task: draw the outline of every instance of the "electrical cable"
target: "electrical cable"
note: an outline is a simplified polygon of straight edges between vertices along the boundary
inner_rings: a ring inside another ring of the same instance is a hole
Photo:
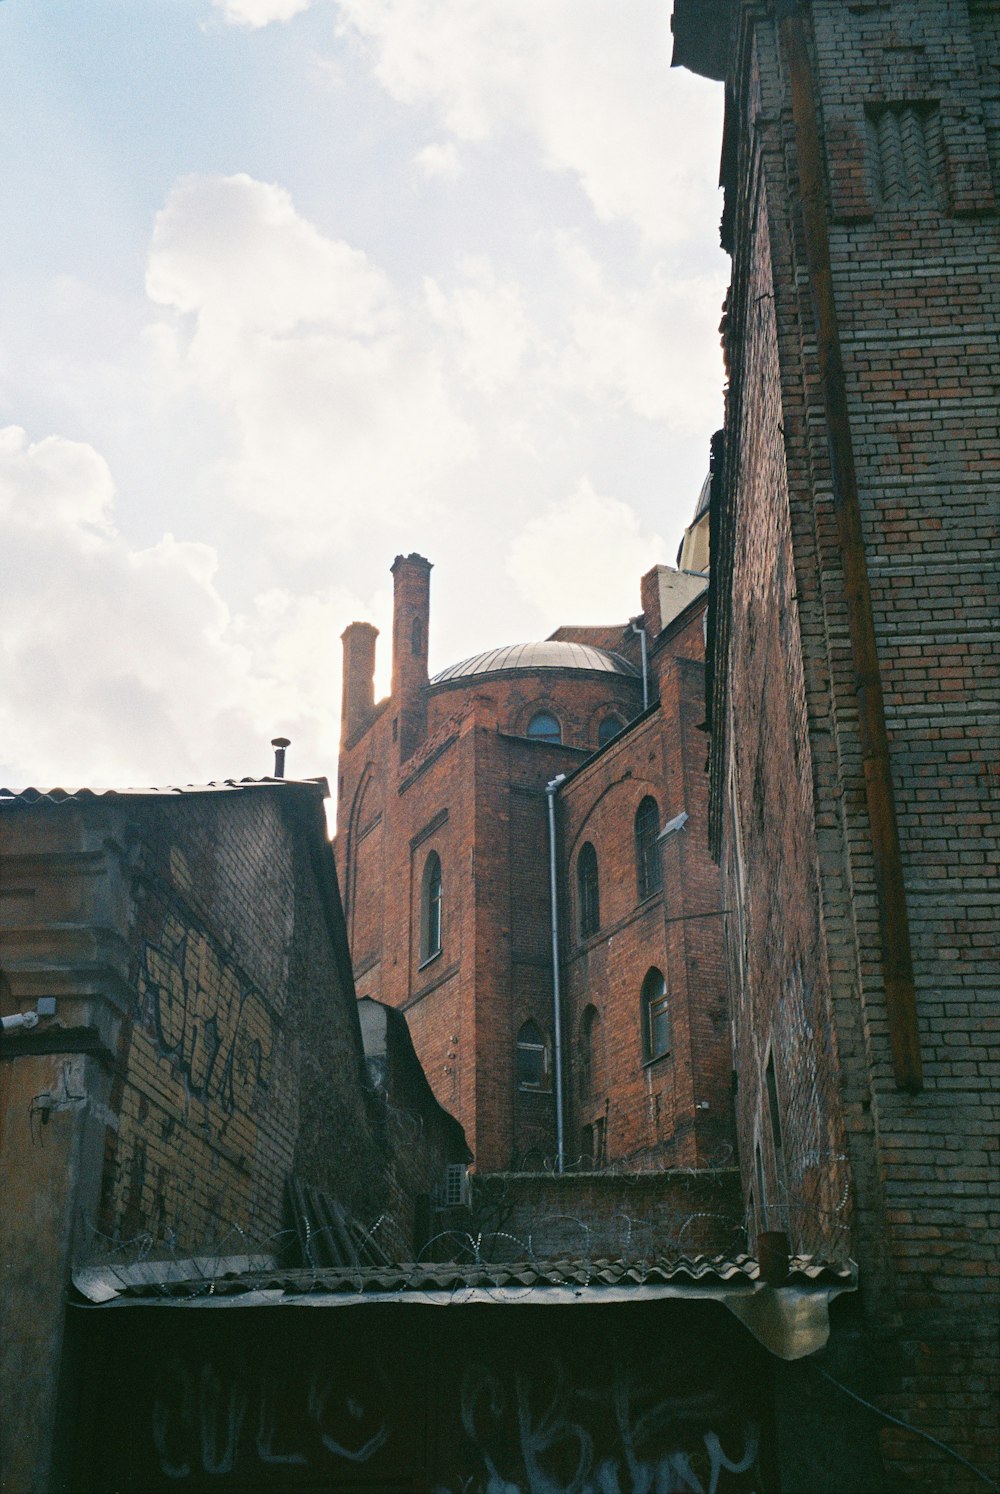
[[[1000,1485],[975,1465],[938,1438],[879,1408],[837,1380],[825,1370],[817,1366],[813,1366],[819,1374],[836,1388],[853,1400],[879,1417],[904,1429],[926,1440],[966,1467],[993,1490],[1000,1491]]]

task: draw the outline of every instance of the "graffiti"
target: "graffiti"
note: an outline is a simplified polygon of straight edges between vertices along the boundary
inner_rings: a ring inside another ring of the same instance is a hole
[[[554,1359],[525,1370],[502,1371],[479,1362],[468,1362],[461,1377],[437,1388],[438,1449],[447,1451],[428,1484],[438,1494],[737,1494],[754,1494],[759,1434],[754,1422],[730,1412],[713,1388],[663,1395],[655,1372],[606,1368],[585,1385],[573,1380],[562,1361]],[[173,1484],[210,1478],[260,1479],[268,1467],[277,1487],[291,1487],[299,1468],[308,1488],[318,1473],[334,1488],[365,1473],[373,1488],[399,1468],[413,1473],[413,1429],[424,1424],[426,1383],[414,1387],[411,1369],[394,1388],[382,1364],[358,1353],[337,1365],[321,1353],[293,1364],[226,1356],[191,1361],[177,1355],[165,1357],[153,1388],[150,1431],[161,1476]]]
[[[466,1368],[462,1390],[462,1427],[482,1459],[486,1478],[461,1483],[462,1494],[718,1494],[722,1473],[743,1474],[756,1468],[759,1434],[752,1423],[742,1427],[741,1451],[730,1459],[715,1430],[703,1431],[693,1441],[683,1430],[702,1425],[715,1395],[670,1396],[662,1399],[629,1372],[616,1372],[607,1391],[572,1391],[563,1365],[555,1361],[548,1376],[516,1374],[511,1394],[496,1374],[480,1365]],[[573,1400],[594,1425],[595,1401],[610,1400],[616,1430],[615,1445],[597,1450],[592,1431],[569,1412]],[[451,1494],[446,1485],[438,1485],[434,1494]]]
[[[304,1414],[287,1417],[288,1377],[271,1365],[257,1369],[245,1360],[230,1365],[205,1361],[194,1367],[175,1355],[163,1364],[154,1389],[151,1419],[152,1438],[161,1473],[174,1482],[203,1474],[221,1476],[252,1463],[265,1466],[313,1466],[330,1458],[354,1464],[365,1464],[389,1438],[383,1411],[388,1401],[386,1379],[379,1367],[355,1362],[347,1375],[317,1364],[296,1389]]]
[[[158,1051],[180,1071],[191,1095],[220,1104],[227,1113],[249,1110],[269,1079],[274,1027],[266,1004],[235,965],[224,957],[204,933],[169,913],[157,941],[142,945],[137,980],[137,1001],[141,1021],[153,1037]]]

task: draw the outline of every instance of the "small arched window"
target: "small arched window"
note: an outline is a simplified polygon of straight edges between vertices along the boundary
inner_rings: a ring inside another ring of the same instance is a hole
[[[418,616],[413,619],[411,631],[411,650],[413,655],[418,657],[422,654],[424,633],[423,630],[423,622],[421,617]]]
[[[442,879],[440,858],[436,852],[431,852],[425,863],[422,881],[421,904],[421,927],[420,950],[421,964],[440,954],[442,947]]]
[[[598,1085],[599,1058],[596,1050],[599,1025],[599,1015],[596,1007],[591,1004],[585,1008],[581,1018],[579,1032],[578,1061],[579,1084],[581,1099],[587,1100],[596,1092]]]
[[[661,889],[662,877],[659,840],[659,813],[656,800],[647,795],[641,802],[636,813],[634,824],[638,895],[641,900]]]
[[[580,937],[587,938],[597,933],[600,926],[598,862],[595,849],[590,842],[585,842],[579,854],[577,864],[577,877]]]
[[[547,1036],[534,1021],[528,1020],[519,1029],[517,1039],[516,1067],[518,1088],[522,1090],[539,1091],[549,1090],[550,1084],[549,1044]]]
[[[601,720],[598,730],[598,743],[601,748],[612,740],[622,729],[622,723],[616,716],[607,716]]]
[[[643,983],[641,996],[644,1054],[646,1061],[652,1061],[669,1053],[671,1044],[670,1023],[666,982],[661,971],[654,966],[648,972]]]
[[[552,713],[543,710],[535,713],[530,720],[527,727],[527,736],[532,739],[554,743],[561,743],[561,727],[559,721]]]

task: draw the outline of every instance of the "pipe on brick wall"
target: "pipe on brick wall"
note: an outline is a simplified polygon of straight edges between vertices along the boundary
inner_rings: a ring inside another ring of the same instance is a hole
[[[639,619],[633,619],[630,624],[632,632],[638,635],[640,640],[643,705],[643,711],[648,709],[649,701],[647,638],[644,619],[640,624]]]
[[[557,1146],[556,1171],[561,1174],[565,1167],[564,1117],[563,1098],[561,989],[559,938],[555,806],[555,796],[567,775],[559,774],[546,785],[548,817],[549,865],[553,989],[554,1079],[556,1117],[556,1142]]]
[[[835,301],[827,226],[823,157],[817,121],[817,106],[803,17],[797,0],[779,0],[777,11],[790,82],[805,250],[817,340],[817,354],[826,419],[834,502],[848,616],[882,946],[882,968],[895,1082],[899,1089],[915,1093],[923,1087],[911,946],[882,688]]]

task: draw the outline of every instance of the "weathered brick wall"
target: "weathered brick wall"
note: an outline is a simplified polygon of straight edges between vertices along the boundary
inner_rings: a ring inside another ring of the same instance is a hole
[[[739,1253],[746,1246],[739,1224],[739,1174],[735,1168],[713,1170],[625,1174],[498,1174],[473,1180],[472,1204],[484,1258],[495,1260],[566,1259],[597,1260],[667,1258]]]
[[[705,757],[701,611],[651,651],[651,676],[661,706],[575,774],[559,797],[567,1006],[568,1156],[579,1164],[593,1151],[593,1128],[603,1129],[604,1162],[635,1167],[717,1166],[733,1160],[733,1141],[729,1092],[729,1038],[719,879],[706,845],[707,789]],[[660,826],[685,811],[690,821],[660,845],[663,886],[646,899],[639,896],[634,828],[636,811],[647,794],[656,800]],[[645,1054],[641,995],[644,978],[653,967],[664,974],[669,992],[670,1052],[650,1061]],[[589,843],[597,855],[600,925],[596,933],[582,934],[578,871],[580,852]],[[590,1072],[585,1057],[584,1022],[592,1022]]]
[[[406,1010],[416,1047],[439,1100],[463,1122],[480,1170],[552,1166],[556,1155],[554,1073],[540,1090],[517,1084],[517,1032],[530,1019],[553,1045],[551,924],[546,786],[558,773],[571,775],[593,754],[603,718],[633,721],[642,706],[640,678],[525,669],[431,685],[427,698],[427,737],[401,765],[392,732],[396,702],[374,713],[369,728],[344,744],[340,764],[338,858],[345,887],[358,990]],[[564,1031],[567,1160],[580,1160],[582,1128],[604,1125],[606,1158],[645,1166],[717,1164],[732,1157],[719,875],[704,847],[703,620],[699,613],[682,617],[650,645],[650,685],[670,695],[659,717],[624,734],[559,792],[559,883],[562,890],[562,947],[568,984]],[[646,793],[654,796],[663,822],[686,808],[693,825],[663,847],[666,887],[638,906],[633,826],[636,808]],[[574,890],[579,827],[587,819],[602,856],[602,928],[598,937],[580,942]],[[644,1063],[640,995],[644,976],[655,965],[671,982],[673,1040],[670,1055]],[[441,954],[419,968],[422,868],[431,851],[441,857],[444,893]],[[581,1107],[577,1055],[580,1016],[588,1003],[601,1012],[596,1044],[604,1074]],[[560,629],[558,637],[638,653],[637,636],[618,627]],[[540,708],[554,712],[563,727],[560,745],[525,738],[529,718]]]
[[[825,1218],[849,1225],[870,1329],[885,1355],[874,1380],[876,1401],[986,1467],[997,1437],[983,1292],[996,1265],[987,1193],[997,1134],[996,1075],[989,1026],[996,981],[988,960],[995,841],[988,775],[997,724],[987,656],[994,622],[997,440],[995,352],[1000,316],[995,164],[997,11],[984,5],[815,2],[808,13],[829,196],[830,254],[888,728],[915,968],[925,1088],[917,1097],[896,1090],[891,1063],[872,857],[824,413],[803,238],[786,63],[770,13],[741,8],[744,25],[734,56],[727,218],[735,257],[728,313],[727,488],[712,537],[719,568],[713,776],[732,932],[742,1162],[748,1193],[784,1196],[793,1239],[810,1218],[808,1187],[820,1187]],[[900,1428],[883,1427],[881,1441],[894,1476],[933,1490],[977,1487],[976,1475]],[[782,1157],[775,1154],[765,1061],[771,1041]],[[806,1174],[816,1124],[826,1179]]]
[[[335,958],[315,874],[276,794],[192,795],[189,801],[141,802],[121,813],[121,836],[130,853],[132,901],[128,932],[134,1006],[121,1032],[98,1227],[117,1241],[149,1235],[188,1250],[216,1242],[233,1229],[258,1242],[286,1228],[285,1186],[293,1173],[333,1194],[362,1218],[379,1208],[372,1170],[381,1170],[365,1105],[356,1013]]]

